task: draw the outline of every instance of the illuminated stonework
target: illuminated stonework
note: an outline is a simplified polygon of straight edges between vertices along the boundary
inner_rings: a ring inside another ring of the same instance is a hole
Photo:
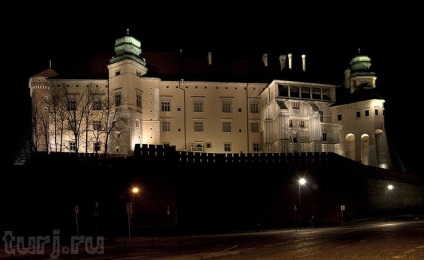
[[[390,167],[390,160],[384,126],[384,100],[375,94],[376,77],[370,69],[372,59],[360,53],[352,59],[350,68],[345,71],[344,89],[334,85],[295,80],[276,79],[266,82],[191,80],[151,77],[145,59],[141,57],[141,42],[128,34],[115,42],[115,56],[108,61],[108,79],[63,79],[51,68],[30,78],[29,89],[33,101],[34,139],[38,151],[91,153],[132,155],[136,144],[165,144],[175,146],[176,150],[212,153],[278,153],[333,152],[364,164],[384,168]],[[288,60],[279,58],[277,71],[292,70],[292,54],[288,54]],[[202,66],[214,67],[217,62],[212,62],[212,53],[208,52]],[[302,55],[302,72],[306,70],[306,56]],[[260,62],[262,66],[269,67],[268,56],[266,62]]]

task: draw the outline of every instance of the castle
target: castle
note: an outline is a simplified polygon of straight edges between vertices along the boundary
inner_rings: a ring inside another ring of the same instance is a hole
[[[299,71],[294,68],[297,61],[292,54],[282,55],[273,64],[266,53],[253,63],[215,60],[212,52],[207,52],[204,59],[190,59],[181,53],[142,53],[141,42],[128,33],[115,41],[115,54],[105,66],[108,75],[103,78],[68,78],[50,68],[29,78],[29,87],[32,100],[33,142],[36,151],[76,153],[94,153],[114,155],[133,155],[136,144],[163,145],[175,146],[177,151],[209,153],[310,153],[333,152],[363,164],[383,168],[390,168],[390,159],[384,123],[384,100],[376,90],[376,77],[371,68],[371,59],[360,52],[353,58],[345,72],[343,85],[317,83],[307,79],[306,64],[306,55],[301,55]]]

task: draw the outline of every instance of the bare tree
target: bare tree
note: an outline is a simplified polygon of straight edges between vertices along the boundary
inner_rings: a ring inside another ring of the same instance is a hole
[[[68,124],[68,130],[70,130],[71,135],[71,139],[74,141],[67,147],[69,151],[77,153],[79,152],[81,135],[84,131],[83,127],[86,125],[84,123],[85,119],[85,115],[84,115],[86,107],[84,105],[79,107],[79,104],[85,104],[84,100],[86,99],[86,92],[71,92],[66,88],[64,88],[65,92],[66,110],[66,117]]]
[[[109,145],[114,136],[113,135],[114,132],[117,132],[127,125],[128,121],[128,118],[122,115],[122,109],[121,105],[123,97],[121,96],[117,97],[114,93],[109,93],[103,101],[102,119],[104,138],[104,152],[103,154],[105,158],[110,152]]]
[[[67,111],[67,105],[65,95],[65,84],[60,84],[56,87],[51,86],[50,91],[49,108],[50,106],[50,124],[51,130],[53,137],[53,147],[52,151],[59,152],[63,152],[63,137],[66,130],[65,126]]]
[[[33,129],[33,136],[32,140],[34,152],[46,150],[48,153],[49,149],[49,120],[48,107],[46,103],[45,103],[43,99],[36,99],[33,103],[31,114],[31,118]]]
[[[92,133],[96,134],[100,133],[102,129],[100,120],[97,120],[98,118],[99,111],[102,111],[102,105],[101,98],[105,94],[98,87],[94,87],[94,84],[89,84],[83,92],[84,97],[79,105],[85,122],[85,153],[88,153],[88,148],[91,143],[89,137],[90,125],[93,125],[93,129]],[[96,140],[94,144],[99,143],[100,140]]]

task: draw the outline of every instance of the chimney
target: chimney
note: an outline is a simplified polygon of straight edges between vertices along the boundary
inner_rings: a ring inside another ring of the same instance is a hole
[[[265,52],[262,56],[262,60],[264,64],[265,67],[269,66],[268,65],[268,54],[266,53]]]
[[[344,72],[344,80],[345,88],[348,89],[350,88],[350,85],[349,81],[351,73],[350,74],[350,69],[348,68],[346,68]]]
[[[302,69],[304,73],[306,70],[306,55],[304,54],[301,55],[302,59]]]
[[[292,55],[290,52],[288,55],[288,64],[290,71],[292,68]]]
[[[287,57],[287,55],[280,55],[279,58],[280,65],[280,69],[281,71],[285,68]]]
[[[212,65],[212,52],[208,52],[208,64],[211,65]]]

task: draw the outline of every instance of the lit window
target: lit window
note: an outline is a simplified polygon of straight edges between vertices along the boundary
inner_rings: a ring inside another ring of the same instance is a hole
[[[253,143],[253,150],[254,152],[258,152],[261,151],[261,147],[259,143]]]
[[[222,111],[224,113],[231,113],[232,111],[232,101],[230,100],[223,100],[221,101]]]
[[[257,102],[252,102],[250,105],[250,112],[253,113],[259,113],[259,103]]]
[[[224,151],[227,152],[231,152],[231,143],[224,143]]]
[[[222,126],[223,128],[223,132],[231,132],[231,123],[229,122],[223,122]]]
[[[197,132],[203,132],[204,130],[204,126],[202,121],[198,121],[194,122],[194,131]]]
[[[167,132],[171,131],[171,129],[170,122],[168,121],[162,121],[161,124],[161,129],[163,132]]]
[[[194,112],[204,112],[203,105],[203,101],[201,100],[197,100],[195,101],[194,102]]]
[[[249,125],[251,125],[251,132],[259,132],[259,123],[255,122],[253,122]]]
[[[170,103],[170,101],[162,101],[161,104],[161,111],[163,112],[167,112],[171,111],[170,106],[171,108]]]

